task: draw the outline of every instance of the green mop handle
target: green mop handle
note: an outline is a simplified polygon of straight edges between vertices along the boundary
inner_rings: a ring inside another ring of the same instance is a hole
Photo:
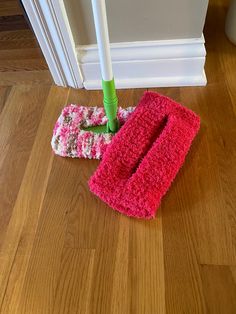
[[[117,111],[118,99],[116,93],[115,84],[113,75],[111,57],[109,41],[109,37],[107,20],[106,7],[105,0],[92,0],[92,6],[96,33],[98,48],[100,63],[102,78],[103,100],[105,112],[108,119],[107,127],[107,131],[110,132],[115,133],[119,128],[117,116]]]

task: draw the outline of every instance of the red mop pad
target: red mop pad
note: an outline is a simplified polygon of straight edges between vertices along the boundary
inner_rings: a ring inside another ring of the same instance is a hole
[[[195,113],[170,99],[153,92],[146,92],[135,110],[121,129],[113,138],[106,151],[99,166],[94,174],[90,179],[89,184],[90,190],[98,196],[109,205],[120,212],[129,216],[148,219],[154,217],[161,200],[169,188],[176,175],[183,163],[190,146],[200,127],[200,119]]]

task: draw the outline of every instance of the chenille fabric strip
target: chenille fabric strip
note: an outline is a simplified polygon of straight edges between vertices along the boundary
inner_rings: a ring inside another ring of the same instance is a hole
[[[90,190],[110,206],[116,210],[128,216],[149,219],[154,217],[162,198],[166,193],[184,161],[192,142],[198,131],[200,126],[200,120],[198,116],[190,110],[177,103],[171,99],[153,92],[146,92],[137,107],[128,120],[118,133],[114,136],[111,143],[107,148],[100,164],[95,172],[89,181]]]

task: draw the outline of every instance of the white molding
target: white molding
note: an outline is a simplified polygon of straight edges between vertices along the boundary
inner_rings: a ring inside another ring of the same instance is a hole
[[[46,60],[54,80],[55,84],[66,87],[68,86],[76,88],[83,88],[83,80],[77,58],[77,55],[74,42],[69,24],[63,0],[22,0],[24,6],[28,16]]]
[[[166,87],[170,87],[193,86],[205,86],[207,82],[204,70],[201,75],[197,76],[190,76],[186,77],[182,76],[168,77],[157,77],[151,78],[153,77],[142,79],[144,78],[124,79],[116,79],[115,81],[117,89],[141,88],[145,88]],[[98,90],[102,88],[100,80],[88,80],[84,82],[84,87],[88,90]]]
[[[114,75],[117,88],[131,88],[169,86],[198,86],[207,84],[204,69],[205,59],[206,53],[204,43],[204,36],[200,38],[153,41],[134,42],[118,43],[111,44],[111,53],[113,64]],[[101,78],[98,54],[97,45],[81,46],[76,47],[73,38],[63,0],[22,0],[52,75],[56,84],[61,86],[78,88],[97,89],[101,89]]]
[[[117,88],[161,87],[170,86],[200,86],[206,84],[206,78],[204,68],[206,52],[204,42],[204,36],[200,38],[171,40],[151,41],[123,43],[117,43],[111,44],[111,54],[113,62],[113,70]],[[101,89],[101,78],[97,46],[95,45],[79,46],[76,49],[79,62],[84,81],[84,85],[86,89]]]

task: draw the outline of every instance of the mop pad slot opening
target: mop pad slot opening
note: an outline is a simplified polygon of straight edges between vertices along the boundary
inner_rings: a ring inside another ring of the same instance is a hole
[[[132,169],[130,173],[130,179],[137,171],[140,165],[145,157],[148,153],[152,147],[161,136],[168,123],[168,115],[165,115],[161,121],[160,121],[158,126],[154,129],[152,134],[150,134],[149,140],[147,146],[143,149],[142,153],[138,159],[135,165]]]
[[[89,181],[90,190],[114,209],[128,216],[148,219],[153,218],[160,203],[163,196],[165,195],[183,163],[186,156],[190,148],[191,144],[199,129],[200,125],[200,121],[199,117],[189,110],[170,99],[159,95],[149,91],[141,100],[135,110],[126,123],[113,139],[105,153],[103,158],[98,168]]]

